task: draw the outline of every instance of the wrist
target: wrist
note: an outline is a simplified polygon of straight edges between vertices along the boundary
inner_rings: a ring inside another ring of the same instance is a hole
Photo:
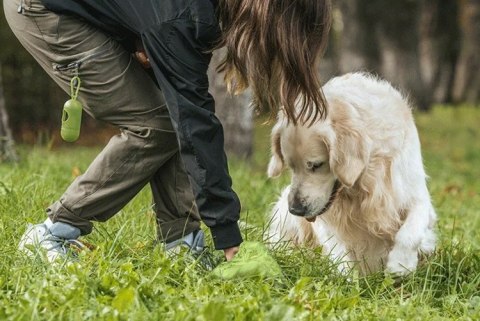
[[[238,253],[239,249],[239,246],[229,248],[225,249],[224,248],[224,252],[226,260],[228,261],[232,260],[234,256]]]

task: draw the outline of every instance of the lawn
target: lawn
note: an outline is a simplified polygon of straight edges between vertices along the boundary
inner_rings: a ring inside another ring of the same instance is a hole
[[[77,173],[84,171],[99,149],[83,147],[50,149],[40,146],[21,147],[22,161],[17,165],[0,165],[0,244],[0,320],[305,320],[480,320],[480,109],[436,107],[430,114],[415,114],[422,142],[425,167],[430,177],[429,186],[439,218],[438,227],[439,242],[436,253],[421,265],[418,271],[398,282],[379,274],[363,278],[354,273],[344,276],[337,273],[334,265],[321,255],[320,250],[278,248],[271,252],[283,270],[284,279],[255,279],[224,281],[212,278],[208,271],[184,257],[170,258],[154,243],[155,227],[150,205],[150,195],[147,188],[116,216],[106,223],[96,225],[95,231],[84,239],[98,247],[95,251],[81,253],[79,260],[73,264],[52,266],[17,253],[16,246],[28,223],[37,223],[45,218],[44,208],[58,198]],[[230,165],[235,187],[242,200],[242,231],[247,240],[262,240],[262,232],[268,222],[269,209],[288,179],[288,173],[273,181],[266,178],[265,169],[268,158],[268,127],[259,125],[257,129],[256,154],[250,163],[232,159]]]

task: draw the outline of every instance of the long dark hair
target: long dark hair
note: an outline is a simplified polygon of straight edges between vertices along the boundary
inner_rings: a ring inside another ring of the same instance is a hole
[[[318,63],[326,47],[331,23],[331,5],[329,0],[219,0],[219,19],[224,34],[218,47],[226,47],[226,56],[218,67],[218,71],[224,71],[227,84],[231,92],[238,93],[249,87],[253,90],[255,108],[262,110],[268,110],[273,118],[282,106],[288,119],[296,124],[299,120],[312,122],[326,116],[326,102],[322,92],[318,71]],[[296,110],[295,104],[300,106],[300,110]]]

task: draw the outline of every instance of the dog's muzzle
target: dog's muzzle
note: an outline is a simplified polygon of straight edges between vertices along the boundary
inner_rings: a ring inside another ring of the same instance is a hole
[[[341,183],[337,180],[335,180],[334,185],[332,189],[332,191],[327,202],[321,210],[316,214],[312,216],[306,217],[305,218],[307,221],[312,222],[310,223],[315,222],[317,216],[321,215],[328,211],[332,205],[336,198],[341,188]]]

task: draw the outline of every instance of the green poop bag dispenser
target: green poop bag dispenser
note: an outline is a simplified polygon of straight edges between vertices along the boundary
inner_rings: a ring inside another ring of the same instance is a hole
[[[77,99],[78,93],[80,89],[80,79],[77,75],[71,79],[71,98],[65,103],[63,108],[62,117],[61,136],[64,141],[69,142],[75,142],[79,138],[81,125],[82,113],[83,108],[81,103]]]

